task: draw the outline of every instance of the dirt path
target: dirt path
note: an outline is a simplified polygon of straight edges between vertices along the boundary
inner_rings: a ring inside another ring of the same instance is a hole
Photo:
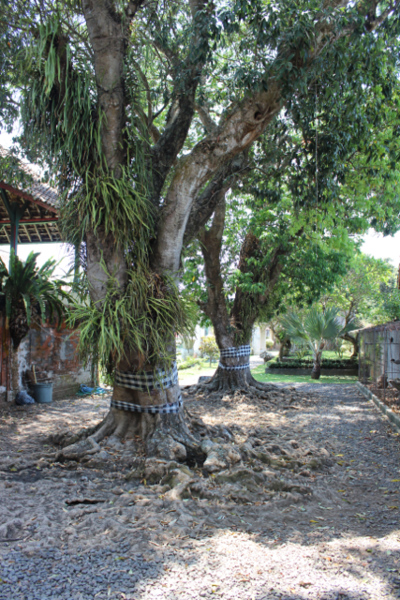
[[[241,477],[233,483],[223,483],[219,474],[206,478],[208,488],[203,496],[174,500],[164,486],[124,479],[132,466],[130,447],[110,439],[100,455],[85,465],[51,463],[39,457],[52,449],[44,445],[49,432],[80,428],[98,420],[107,411],[108,398],[56,402],[50,407],[5,408],[0,414],[0,599],[85,600],[90,598],[134,600],[220,598],[236,600],[302,599],[339,600],[395,599],[400,597],[399,483],[400,479],[399,439],[372,404],[361,397],[354,386],[294,384],[298,393],[294,402],[278,394],[267,403],[254,398],[210,399],[186,397],[187,407],[210,425],[225,424],[233,433],[235,445],[249,448],[249,457],[240,468]],[[288,461],[285,468],[262,465],[260,450]]]

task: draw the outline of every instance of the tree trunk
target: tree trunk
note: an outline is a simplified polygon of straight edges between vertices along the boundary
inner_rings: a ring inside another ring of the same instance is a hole
[[[137,352],[129,351],[117,365],[110,411],[94,432],[83,432],[69,440],[60,457],[78,460],[86,454],[92,454],[100,450],[99,443],[106,436],[136,439],[143,443],[148,454],[157,455],[165,459],[183,461],[190,455],[199,453],[199,441],[190,432],[181,407],[180,385],[175,377],[168,373],[169,381],[161,386],[156,374],[162,372],[158,365],[145,363],[145,358]],[[126,152],[124,140],[125,110],[123,64],[126,45],[126,31],[106,0],[93,1],[83,0],[82,5],[90,40],[94,53],[94,62],[100,105],[105,117],[102,122],[102,149],[109,171],[118,179],[126,162]],[[111,276],[123,295],[129,277],[124,248],[113,235],[107,233],[99,227],[96,233],[88,232],[86,236],[87,262],[87,274],[92,301],[100,308],[106,296]],[[158,254],[149,267],[159,274],[175,272],[178,268],[171,256],[180,256],[182,242],[172,236],[167,245],[172,251]],[[169,148],[179,152],[180,137],[183,143],[186,137],[184,127],[189,128],[191,119],[190,108],[182,110],[184,123],[176,148],[170,144]],[[176,356],[175,340],[171,339],[167,352],[169,356]],[[160,187],[158,180],[161,171],[156,169],[154,188]],[[147,374],[147,381],[142,383],[143,373]],[[199,78],[194,77],[194,90]],[[173,162],[173,156],[166,161]],[[171,133],[167,126],[167,134]]]
[[[15,400],[16,395],[20,389],[19,363],[18,358],[19,353],[18,348],[12,345],[12,348],[10,349],[11,355],[11,392],[12,400]]]
[[[271,388],[256,381],[251,374],[249,365],[250,351],[250,339],[255,317],[250,322],[251,316],[246,314],[246,324],[245,331],[251,334],[247,337],[239,331],[237,324],[239,319],[234,308],[229,315],[223,284],[220,261],[220,257],[225,218],[225,201],[223,197],[215,210],[212,225],[208,230],[203,228],[199,234],[199,238],[204,259],[208,298],[206,304],[201,306],[212,322],[216,339],[221,355],[218,367],[210,381],[203,385],[204,389],[210,392],[223,392],[232,393],[238,390],[246,390],[251,387],[264,392]],[[237,303],[236,310],[242,310]]]
[[[358,335],[354,336],[351,335],[347,333],[343,337],[343,339],[349,342],[353,345],[353,352],[351,356],[351,358],[355,359],[358,357],[359,353],[359,340]]]
[[[289,338],[285,338],[280,342],[279,357],[280,362],[284,357],[289,355],[290,349],[292,344]]]
[[[314,363],[313,368],[311,374],[311,378],[314,379],[318,380],[320,378],[321,374],[321,362],[322,358],[321,353],[318,353],[314,359]]]
[[[260,327],[260,354],[266,351],[266,324],[260,324],[259,329]]]

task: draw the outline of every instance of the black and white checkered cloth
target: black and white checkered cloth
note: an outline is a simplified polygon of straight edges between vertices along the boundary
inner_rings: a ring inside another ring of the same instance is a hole
[[[115,385],[126,388],[150,393],[153,389],[162,390],[166,390],[178,384],[178,371],[176,362],[174,362],[170,371],[159,369],[155,371],[139,373],[116,371],[115,376]],[[177,402],[170,404],[141,406],[127,402],[111,399],[111,407],[119,409],[133,412],[155,414],[167,414],[178,413],[183,404],[182,397],[180,393]]]
[[[230,371],[239,370],[249,369],[250,367],[250,363],[249,363],[242,365],[228,366],[224,365],[220,362],[219,361],[219,366],[221,369]]]
[[[127,402],[115,400],[111,400],[111,407],[122,410],[140,413],[159,414],[169,414],[178,413],[183,404],[181,395],[179,395],[178,401],[172,404],[154,405],[144,406],[133,404]]]
[[[249,362],[245,364],[241,365],[224,365],[222,360],[228,358],[237,358],[250,356],[250,345],[242,345],[244,346],[226,348],[220,351],[220,358],[219,367],[224,370],[231,371],[244,370],[249,368],[250,366]]]
[[[250,345],[242,345],[244,346],[225,348],[227,349],[222,349],[220,352],[220,358],[233,358],[245,356],[250,356],[251,348],[250,350]]]
[[[178,383],[178,371],[176,363],[174,361],[171,371],[166,371],[158,368],[154,373],[153,371],[137,373],[129,372],[122,372],[116,369],[115,376],[115,385],[126,388],[142,391],[150,391],[154,389],[164,390],[172,387]]]

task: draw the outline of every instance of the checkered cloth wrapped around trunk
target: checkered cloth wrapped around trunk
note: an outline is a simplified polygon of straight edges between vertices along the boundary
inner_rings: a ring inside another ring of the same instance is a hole
[[[178,383],[178,371],[176,362],[174,362],[171,371],[166,371],[158,368],[154,373],[153,371],[137,373],[129,372],[122,372],[116,369],[115,376],[115,385],[122,387],[141,391],[164,390],[172,387]]]
[[[154,372],[152,371],[139,373],[116,371],[115,376],[115,385],[126,388],[150,393],[153,389],[162,390],[166,390],[178,384],[178,372],[176,362],[174,362],[170,371],[158,369]],[[133,412],[155,414],[167,414],[178,413],[183,404],[181,395],[180,393],[177,402],[170,404],[141,406],[127,402],[111,399],[111,407],[119,409]]]
[[[243,365],[224,365],[221,361],[225,358],[237,358],[250,356],[250,345],[245,345],[238,347],[232,347],[220,350],[220,357],[219,368],[230,371],[244,370],[249,368],[250,366],[249,362]]]
[[[242,345],[244,346],[225,348],[227,349],[222,349],[220,352],[220,357],[221,359],[226,358],[233,358],[245,356],[250,356],[251,348],[250,350],[250,345]]]
[[[220,362],[219,363],[219,368],[230,371],[238,370],[242,370],[249,369],[251,364],[247,363],[243,365],[228,366],[224,365]]]
[[[122,410],[140,413],[159,414],[169,414],[178,413],[183,404],[182,398],[180,394],[179,395],[178,401],[172,404],[154,405],[143,406],[129,403],[127,402],[115,400],[111,400],[111,407]]]

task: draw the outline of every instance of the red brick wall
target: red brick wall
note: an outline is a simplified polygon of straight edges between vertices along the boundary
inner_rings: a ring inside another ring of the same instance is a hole
[[[21,343],[18,353],[19,389],[26,389],[29,393],[29,384],[32,365],[34,365],[38,382],[45,380],[53,380],[53,399],[66,398],[75,394],[81,383],[91,383],[90,370],[83,368],[77,353],[78,333],[67,329],[64,324],[59,330],[48,322],[43,326],[33,326],[28,335]],[[10,341],[5,339],[4,321],[0,321],[0,325],[2,329],[2,340],[0,354],[0,401],[6,399],[5,390],[10,387],[9,361],[7,361],[10,345]],[[12,396],[15,397],[15,389]]]

